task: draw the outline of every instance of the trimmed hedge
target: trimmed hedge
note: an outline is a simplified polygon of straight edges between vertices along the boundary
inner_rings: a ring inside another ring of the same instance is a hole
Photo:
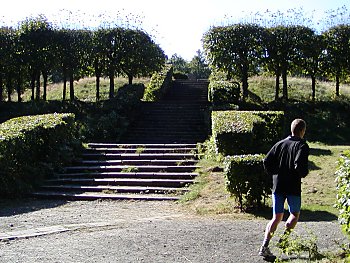
[[[165,65],[161,71],[153,74],[149,83],[146,88],[143,99],[145,101],[156,101],[160,100],[170,87],[172,82],[173,68],[171,65]]]
[[[32,190],[40,181],[53,172],[53,169],[70,161],[74,155],[75,146],[78,146],[76,139],[76,134],[74,118],[74,114],[47,114],[43,115],[27,116],[10,119],[0,125],[0,196],[14,196],[26,194]]]
[[[216,146],[217,153],[220,153],[224,155],[249,154],[262,153],[267,152],[274,143],[283,136],[284,124],[284,113],[280,111],[212,111],[212,133]]]
[[[256,208],[261,206],[265,197],[269,195],[271,191],[271,178],[264,173],[263,163],[264,155],[260,154],[256,154],[254,155],[238,155],[225,157],[224,162],[224,170],[226,181],[226,188],[237,200],[241,210],[243,211],[249,208]]]
[[[208,100],[213,103],[212,104],[214,108],[215,109],[219,109],[217,108],[224,109],[226,105],[228,109],[232,109],[232,105],[237,105],[239,101],[240,97],[240,86],[238,82],[220,81],[211,81],[208,88]]]
[[[337,201],[336,206],[339,210],[338,220],[347,236],[350,238],[350,151],[346,151],[341,156],[338,161],[338,168],[336,172],[336,187],[338,192],[337,195]]]

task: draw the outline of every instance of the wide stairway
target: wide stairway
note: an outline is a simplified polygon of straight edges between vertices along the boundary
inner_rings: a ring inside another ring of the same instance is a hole
[[[208,81],[178,81],[173,81],[173,87],[167,93],[161,101],[157,102],[143,102],[142,109],[139,118],[132,126],[129,132],[123,140],[123,142],[130,143],[195,143],[202,142],[207,138],[208,132],[208,126],[205,122],[205,115],[207,114],[208,102],[207,97]]]
[[[110,199],[125,200],[178,200],[182,194],[187,192],[189,186],[197,175],[195,171],[198,167],[196,143],[204,141],[207,136],[207,126],[205,122],[205,115],[207,107],[207,93],[208,81],[175,81],[173,86],[167,93],[162,101],[154,103],[143,103],[141,113],[120,144],[110,143],[89,143],[79,159],[74,165],[65,168],[63,172],[55,175],[55,177],[45,182],[34,195],[38,197],[51,198],[62,198],[76,200]]]

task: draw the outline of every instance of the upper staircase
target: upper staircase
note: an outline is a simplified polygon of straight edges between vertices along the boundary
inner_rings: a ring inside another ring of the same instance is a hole
[[[198,161],[196,147],[196,143],[206,140],[208,130],[205,121],[206,110],[208,105],[207,98],[208,81],[175,81],[173,86],[161,101],[153,103],[143,103],[141,113],[136,122],[130,126],[129,131],[119,144],[109,143],[89,143],[79,159],[71,167],[66,167],[62,173],[55,174],[55,177],[48,180],[33,194],[38,197],[49,197],[86,200],[99,199],[166,200],[178,200],[180,195],[188,191],[188,185],[193,183],[197,175]]]
[[[136,122],[130,127],[129,131],[123,139],[123,143],[195,143],[202,142],[208,137],[208,129],[205,120],[206,111],[208,107],[207,93],[208,85],[208,81],[192,81],[186,80],[180,81],[178,80],[173,82],[173,86],[167,93],[161,101],[157,102],[143,102],[141,113]]]

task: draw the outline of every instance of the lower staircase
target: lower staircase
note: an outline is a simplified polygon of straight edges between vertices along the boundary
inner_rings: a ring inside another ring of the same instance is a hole
[[[89,143],[79,159],[70,167],[66,167],[63,172],[46,181],[33,195],[42,198],[58,198],[76,200],[110,199],[121,200],[178,200],[180,196],[189,191],[188,186],[193,183],[197,173],[198,164],[196,144],[205,140],[207,136],[207,130],[205,122],[205,112],[207,105],[207,91],[208,83],[204,81],[182,81],[175,82],[162,101],[155,103],[145,103],[138,119],[131,127],[120,144],[110,143]]]
[[[46,181],[34,195],[39,197],[52,197],[78,200],[108,199],[141,200],[178,200],[180,195],[188,191],[187,186],[192,183],[197,174],[194,170],[197,168],[196,145],[190,144],[112,144],[90,143],[85,151],[82,155],[82,159],[73,166],[64,168],[66,173],[56,174],[54,178]]]

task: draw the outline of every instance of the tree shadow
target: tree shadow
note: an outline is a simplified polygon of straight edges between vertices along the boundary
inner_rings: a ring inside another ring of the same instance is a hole
[[[300,217],[299,222],[326,222],[335,221],[338,219],[336,215],[332,213],[325,211],[313,211],[306,209],[301,209]],[[261,217],[265,219],[270,220],[272,217],[272,208],[266,207],[264,207],[260,209],[256,209],[253,211],[251,211],[247,212],[257,217]],[[283,222],[284,221],[286,221],[289,215],[289,211],[285,209],[284,214]]]
[[[335,221],[339,218],[337,216],[332,213],[325,211],[313,211],[306,209],[302,209],[301,212],[299,221],[302,222],[324,222]]]
[[[331,155],[332,153],[332,151],[328,149],[312,148],[310,148],[310,155],[318,156]]]
[[[332,154],[331,150],[326,149],[314,148],[310,148],[310,155],[317,156],[331,155]],[[322,169],[313,162],[309,160],[308,165],[309,163],[309,170],[320,170]]]
[[[44,199],[26,198],[22,198],[20,199],[0,199],[0,217],[4,217],[17,215],[24,214],[39,210],[57,207],[63,205],[67,203],[68,202],[64,200],[50,199]]]
[[[315,170],[321,170],[321,167],[318,166],[313,162],[309,160],[308,162],[308,166],[310,171]]]

